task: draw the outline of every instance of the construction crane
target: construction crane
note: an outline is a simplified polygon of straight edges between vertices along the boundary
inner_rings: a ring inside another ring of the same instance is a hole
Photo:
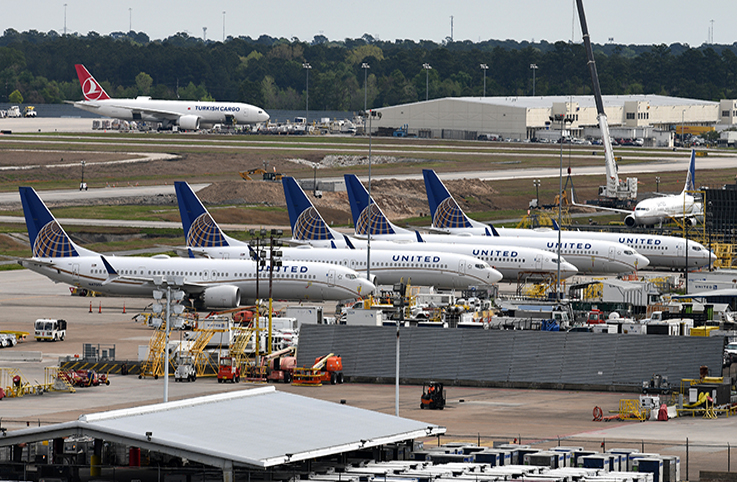
[[[606,185],[599,187],[598,200],[588,200],[587,204],[605,207],[627,209],[633,207],[637,199],[637,178],[628,178],[624,181],[619,179],[617,163],[613,153],[607,118],[604,109],[603,101],[594,57],[583,6],[582,0],[576,0],[583,36],[594,93],[597,110],[597,115],[605,153]]]

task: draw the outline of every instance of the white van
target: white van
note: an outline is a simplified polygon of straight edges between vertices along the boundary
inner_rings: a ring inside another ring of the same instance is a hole
[[[36,319],[34,326],[34,336],[37,341],[45,340],[50,341],[63,341],[66,334],[67,323],[65,320],[47,319]]]

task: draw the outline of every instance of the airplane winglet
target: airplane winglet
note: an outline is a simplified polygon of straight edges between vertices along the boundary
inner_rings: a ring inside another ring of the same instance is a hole
[[[188,256],[189,258],[193,258],[195,257],[193,252],[191,248],[187,248]]]
[[[500,237],[500,235],[496,229],[492,224],[490,224],[488,225],[491,231],[492,236],[496,237]]]
[[[100,257],[106,269],[108,276],[106,280],[101,283],[105,286],[119,277],[119,275],[112,265],[108,262],[104,256],[100,255]]]
[[[248,245],[248,248],[251,259],[255,261],[258,261],[258,255],[251,245]]]
[[[425,242],[421,235],[420,235],[419,231],[415,231],[416,237],[418,242],[422,243]]]
[[[355,247],[348,236],[344,234],[344,236],[343,234],[344,240],[349,249],[356,249]]]
[[[330,241],[331,247],[331,249],[337,249],[337,248],[333,240]]]
[[[554,219],[551,219],[553,226],[553,230],[557,231],[560,230],[560,227]]]

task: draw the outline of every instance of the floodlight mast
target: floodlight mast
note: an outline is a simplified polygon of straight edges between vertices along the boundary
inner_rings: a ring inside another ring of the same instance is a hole
[[[605,197],[612,204],[626,203],[637,200],[637,178],[629,178],[623,183],[618,177],[618,170],[612,147],[607,118],[604,108],[600,85],[585,15],[582,0],[576,1],[583,37],[594,93],[597,110],[597,117],[600,129],[605,153],[606,185],[599,188],[599,198]]]

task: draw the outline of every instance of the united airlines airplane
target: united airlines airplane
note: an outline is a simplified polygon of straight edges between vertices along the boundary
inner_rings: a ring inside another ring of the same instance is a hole
[[[196,130],[202,127],[211,127],[216,124],[234,125],[239,124],[254,124],[269,121],[269,115],[261,108],[246,103],[167,100],[154,100],[149,97],[138,97],[134,99],[112,99],[82,64],[76,64],[75,66],[85,100],[72,103],[76,107],[103,116],[130,121],[141,121],[160,122],[166,127],[176,126],[188,130]]]
[[[58,283],[64,283],[114,296],[151,297],[153,290],[164,283],[178,284],[197,308],[224,309],[233,308],[256,299],[256,262],[249,260],[225,260],[170,258],[165,255],[150,257],[108,257],[77,245],[71,240],[33,189],[29,187],[19,187],[33,257],[18,261],[20,265],[39,273]],[[295,261],[286,263],[275,269],[272,298],[288,300],[342,300],[356,298],[370,294],[376,289],[373,284],[347,267]]]
[[[649,260],[630,247],[619,243],[582,238],[569,237],[561,241],[560,254],[578,269],[579,273],[596,274],[620,274],[632,272],[648,266]],[[369,196],[363,185],[355,175],[344,175],[345,179],[357,236],[366,237],[371,231],[371,237],[382,240],[401,239],[410,240],[419,236],[415,233],[410,233],[405,229],[393,225]],[[489,249],[502,245],[518,249],[522,247],[535,248],[554,253],[558,253],[558,241],[552,239],[519,236],[502,238],[491,236],[474,236],[470,234],[428,234],[421,236],[424,241],[441,243],[482,245]],[[369,221],[369,210],[372,216]]]
[[[567,241],[572,237],[606,241],[625,244],[649,259],[649,268],[682,269],[686,267],[686,258],[688,258],[688,266],[692,269],[708,266],[716,260],[716,256],[698,242],[671,236],[623,233],[561,231],[561,241]],[[465,233],[483,236],[490,235],[504,237],[540,237],[557,242],[558,231],[545,228],[539,229],[520,229],[498,228],[470,219],[462,210],[434,171],[425,169],[423,173],[432,219],[433,229],[456,234]]]
[[[375,253],[384,251],[394,254],[412,252],[424,253],[428,251],[456,254],[470,256],[489,264],[503,275],[505,281],[532,281],[549,278],[557,274],[558,264],[556,255],[539,249],[516,246],[459,244],[432,243],[416,242],[423,240],[413,233],[411,238],[394,240],[371,240],[372,273],[374,273],[374,259],[384,255]],[[327,225],[301,188],[293,178],[284,177],[283,184],[293,235],[292,240],[296,243],[303,243],[318,247],[337,247],[353,249],[367,249],[367,240],[351,238],[334,230]],[[576,267],[563,260],[560,264],[561,278],[567,278],[577,273]]]
[[[444,252],[435,252],[429,249],[418,252],[402,251],[397,245],[394,251],[375,251],[371,253],[371,279],[375,284],[392,285],[403,280],[414,285],[431,286],[443,289],[465,289],[471,286],[487,285],[501,281],[502,273],[490,267],[488,263],[466,255]],[[199,256],[217,259],[256,259],[259,255],[246,243],[228,236],[223,232],[186,182],[174,182],[187,245],[186,253],[190,256]],[[347,249],[302,247],[280,248],[281,260],[320,262],[354,269],[365,277],[367,273],[367,251]]]

